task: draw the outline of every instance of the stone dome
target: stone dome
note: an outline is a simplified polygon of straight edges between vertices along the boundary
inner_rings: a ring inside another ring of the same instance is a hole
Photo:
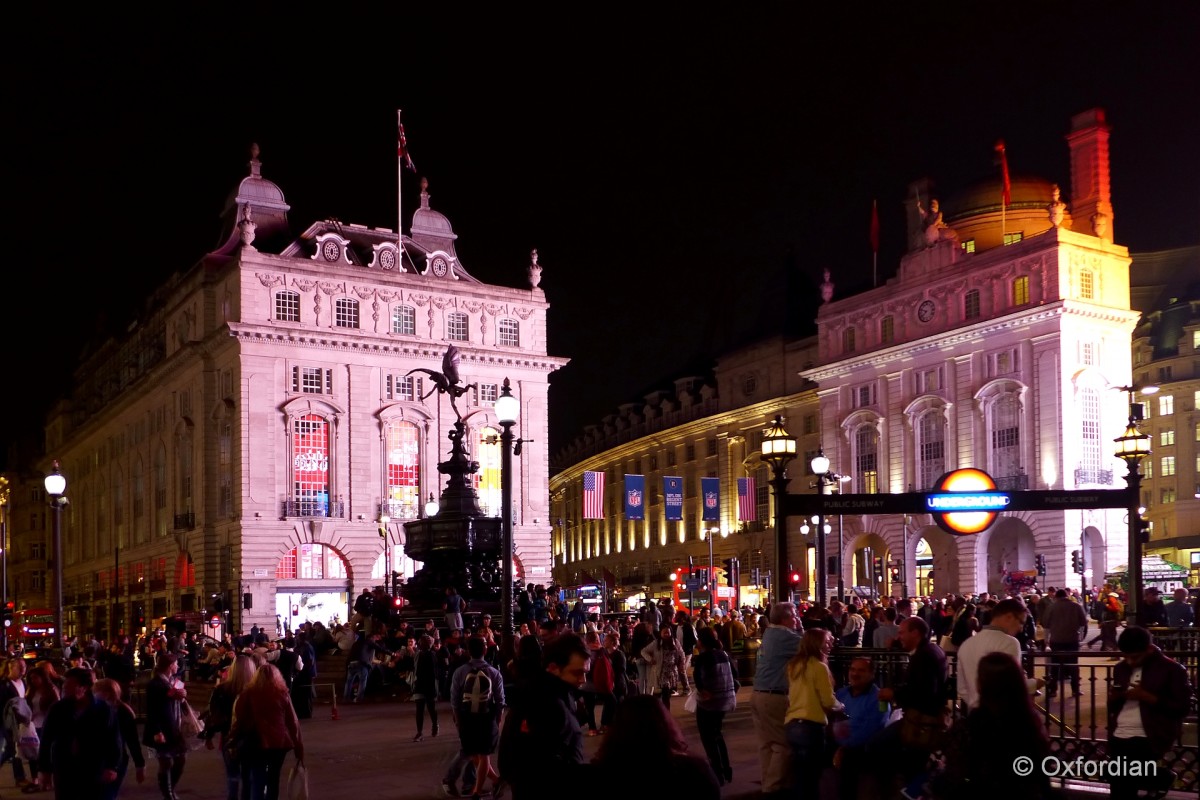
[[[1002,178],[997,175],[973,185],[941,201],[941,208],[948,224],[977,214],[999,212],[1002,194]],[[1054,183],[1043,178],[1034,176],[1010,176],[1011,202],[1008,209],[1044,209],[1051,201]]]
[[[417,209],[414,213],[411,225],[411,230],[414,235],[422,234],[434,236],[453,238],[454,234],[449,220],[442,214],[426,206]]]

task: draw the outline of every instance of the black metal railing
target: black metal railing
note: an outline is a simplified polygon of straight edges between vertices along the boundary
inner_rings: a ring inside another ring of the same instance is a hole
[[[1091,469],[1078,468],[1074,472],[1075,485],[1113,485],[1113,470]]]
[[[174,515],[173,529],[177,530],[192,530],[195,526],[195,516],[194,512],[186,512],[184,513],[178,513]]]
[[[1023,663],[1027,676],[1045,679],[1048,685],[1035,700],[1054,754],[1063,760],[1100,760],[1107,757],[1108,697],[1118,660],[1096,650],[1083,650],[1075,653],[1039,651],[1024,652]],[[1167,646],[1176,645],[1186,648],[1178,651],[1163,649],[1166,654],[1184,666],[1188,673],[1193,692],[1182,738],[1176,741],[1162,759],[1162,766],[1176,774],[1173,789],[1193,795],[1200,790],[1200,766],[1195,732],[1197,723],[1197,689],[1200,672],[1200,629],[1155,629],[1155,641]],[[891,687],[902,681],[907,670],[908,654],[903,652],[839,647],[830,657],[830,668],[837,686],[846,685],[850,661],[860,657],[870,658],[876,669],[876,683],[881,687]],[[956,702],[956,657],[947,654],[948,676],[947,702],[953,719],[960,715]],[[1062,679],[1053,695],[1050,689],[1056,674]],[[1072,690],[1076,682],[1079,687],[1078,695]]]
[[[998,491],[1014,491],[1027,490],[1029,487],[1029,482],[1028,475],[1022,474],[995,478],[996,487]]]
[[[287,517],[315,518],[334,517],[340,518],[345,516],[343,499],[339,498],[335,499],[290,499],[282,501],[282,516]]]

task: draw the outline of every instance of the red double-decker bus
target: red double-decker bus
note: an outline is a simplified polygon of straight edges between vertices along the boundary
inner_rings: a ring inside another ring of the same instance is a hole
[[[54,612],[50,609],[25,609],[13,611],[12,624],[8,631],[8,637],[10,644],[17,644],[24,650],[52,646],[55,632],[54,621]]]

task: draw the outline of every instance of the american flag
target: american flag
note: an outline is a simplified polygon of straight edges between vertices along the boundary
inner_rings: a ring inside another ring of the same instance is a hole
[[[756,501],[755,478],[749,477],[737,479],[738,495],[738,515],[739,521],[756,521]]]
[[[601,472],[585,471],[583,483],[583,519],[604,519],[604,512],[603,503],[604,495],[605,473]]]

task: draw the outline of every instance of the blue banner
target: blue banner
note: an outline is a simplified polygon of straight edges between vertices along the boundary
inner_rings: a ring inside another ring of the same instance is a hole
[[[720,504],[719,500],[720,494],[719,479],[715,477],[701,477],[702,515],[702,521],[720,521]]]
[[[626,520],[645,520],[645,480],[644,475],[632,475],[626,474],[624,482],[625,510]]]
[[[663,477],[664,484],[663,488],[665,511],[665,520],[670,521],[681,521],[683,517],[683,482],[681,477]]]

